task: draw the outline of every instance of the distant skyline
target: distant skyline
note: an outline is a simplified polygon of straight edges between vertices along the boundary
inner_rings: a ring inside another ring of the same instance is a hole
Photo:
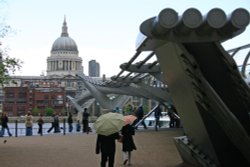
[[[120,71],[119,65],[128,61],[135,54],[135,42],[139,31],[139,27],[142,22],[147,19],[158,15],[160,11],[166,8],[173,8],[181,15],[187,9],[191,7],[197,8],[204,14],[213,8],[218,7],[224,10],[227,14],[240,7],[250,10],[250,4],[249,0],[234,1],[232,0],[207,0],[202,1],[194,0],[185,1],[181,0],[163,0],[159,1],[149,0],[131,0],[121,1],[113,0],[101,1],[93,0],[89,1],[81,0],[41,0],[5,0],[5,3],[0,0],[0,20],[14,29],[15,33],[0,40],[3,44],[2,48],[7,46],[10,50],[8,54],[12,57],[21,59],[24,63],[21,71],[16,72],[16,75],[36,76],[46,72],[47,64],[47,59],[50,55],[50,51],[53,43],[60,35],[63,21],[65,15],[67,21],[69,36],[74,39],[78,47],[79,52],[79,56],[83,59],[84,73],[88,75],[88,62],[93,59],[100,63],[101,71],[100,77],[104,74],[108,77],[115,75]],[[225,48],[229,49],[250,43],[250,24],[244,33],[235,38],[224,43]]]
[[[93,77],[103,77],[101,76],[100,75],[100,64],[95,60],[90,60],[88,63],[88,76]]]

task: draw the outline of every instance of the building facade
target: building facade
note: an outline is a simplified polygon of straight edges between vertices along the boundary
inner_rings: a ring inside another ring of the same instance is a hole
[[[35,115],[41,114],[46,115],[47,115],[46,110],[48,108],[52,108],[54,112],[63,115],[65,114],[65,101],[64,96],[65,98],[65,92],[63,87],[47,87],[31,86],[28,86],[24,87],[4,87],[3,92],[4,92],[3,111],[7,112],[9,116],[21,116],[26,115],[27,112],[30,111]]]

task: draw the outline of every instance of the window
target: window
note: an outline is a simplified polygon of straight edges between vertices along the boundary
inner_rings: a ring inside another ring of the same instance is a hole
[[[6,91],[6,96],[5,94],[6,98],[14,98],[14,92],[9,92],[7,93]]]
[[[27,93],[25,92],[19,92],[18,95],[19,98],[26,98],[27,97]]]

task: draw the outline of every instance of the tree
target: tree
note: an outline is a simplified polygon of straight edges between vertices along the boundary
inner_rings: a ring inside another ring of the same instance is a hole
[[[3,53],[0,49],[0,85],[3,86],[3,85],[8,83],[11,79],[11,74],[14,74],[17,69],[19,70],[21,67],[21,61],[18,59],[9,57],[4,51]]]
[[[15,72],[21,68],[21,64],[22,64],[21,60],[15,58],[11,58],[7,53],[8,50],[6,49],[2,49],[0,48],[0,86],[2,86],[7,83],[11,80],[11,75],[15,73]],[[1,48],[1,39],[3,39],[8,34],[12,32],[11,27],[7,25],[3,24],[5,23],[0,23],[0,46]]]
[[[39,114],[40,110],[36,105],[33,109],[32,114],[33,115],[37,116]]]
[[[46,107],[45,110],[46,116],[52,116],[53,112],[54,114],[54,109],[49,107]]]

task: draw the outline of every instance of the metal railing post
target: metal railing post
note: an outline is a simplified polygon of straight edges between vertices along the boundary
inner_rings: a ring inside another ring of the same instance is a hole
[[[43,136],[43,124],[41,124],[41,131],[40,136]]]
[[[63,135],[67,134],[65,133],[66,131],[66,120],[67,119],[63,118]]]
[[[18,137],[18,120],[15,120],[15,137]]]

